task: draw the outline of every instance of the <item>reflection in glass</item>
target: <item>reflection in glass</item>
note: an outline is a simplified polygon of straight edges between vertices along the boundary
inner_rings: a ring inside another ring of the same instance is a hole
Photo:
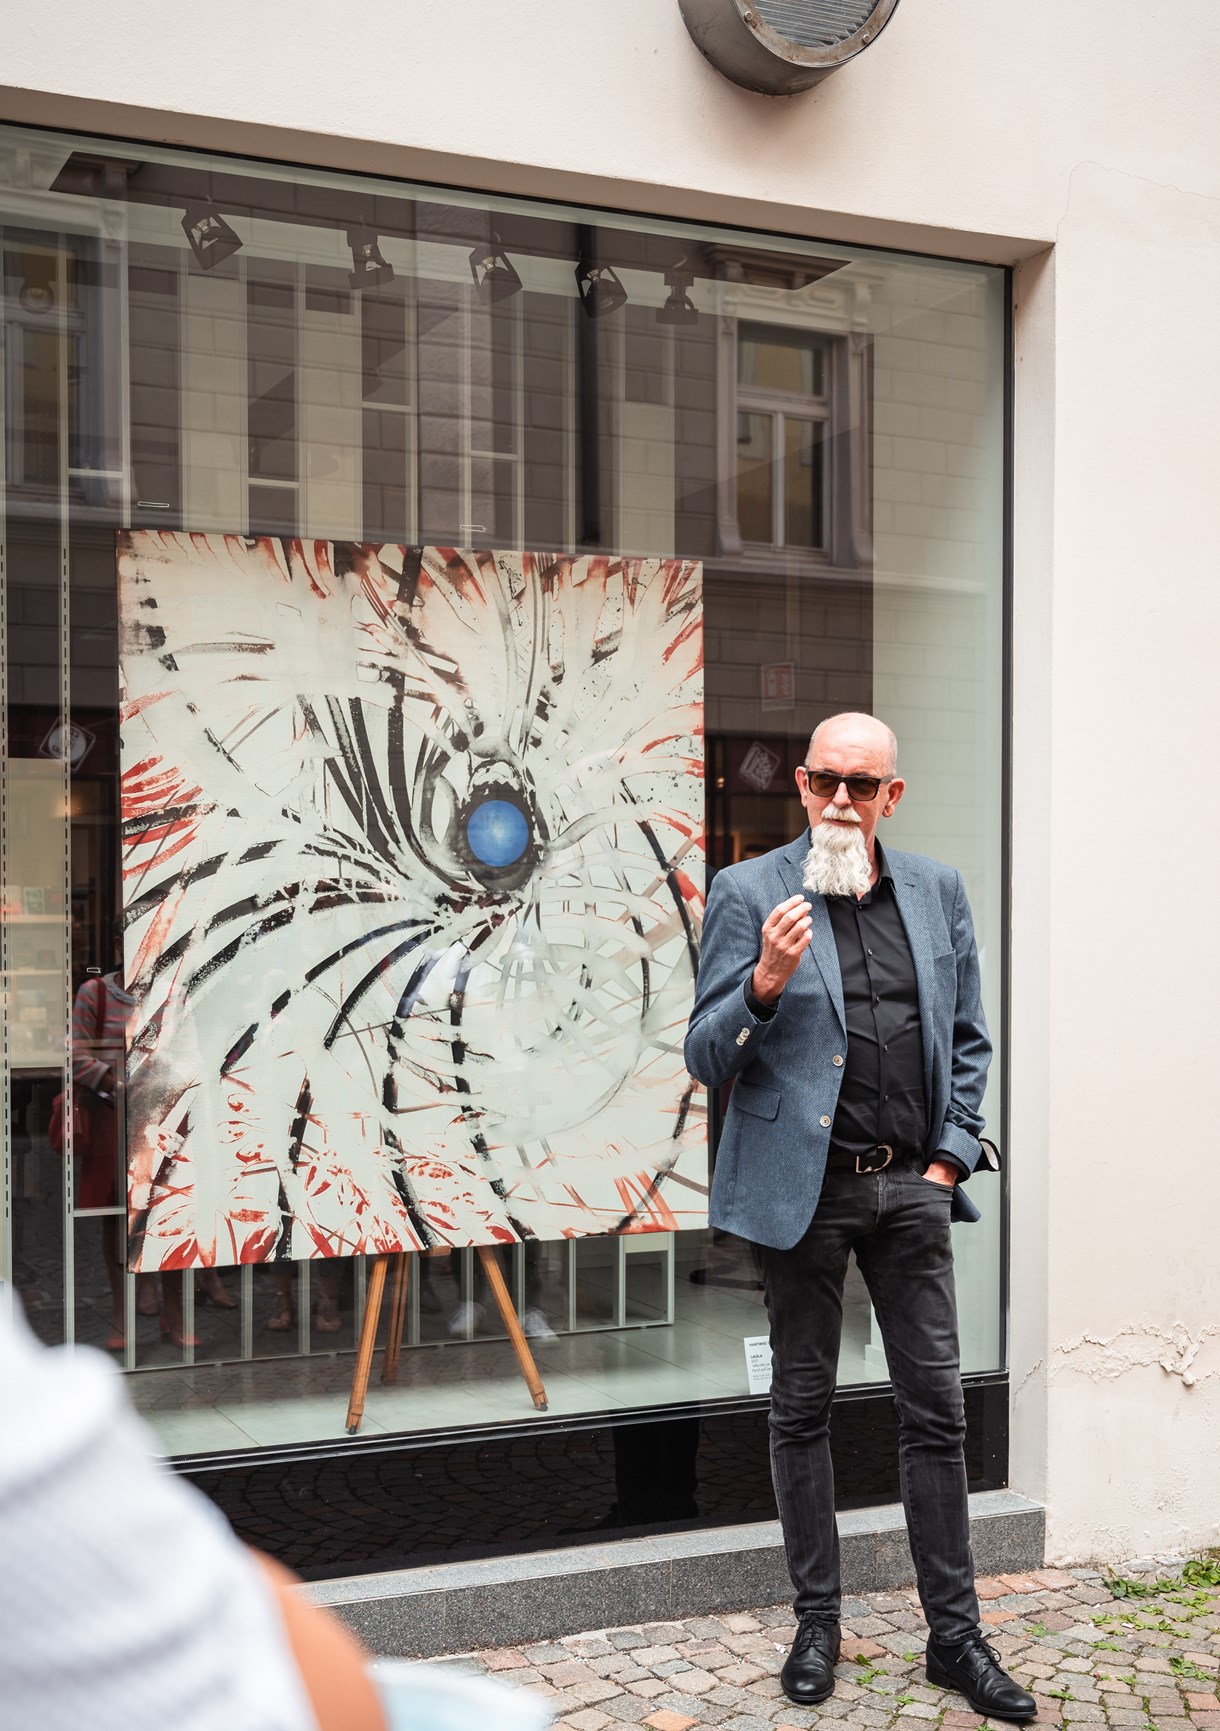
[[[772,455],[773,416],[741,412],[737,417],[737,486],[738,526],[743,541],[770,544],[774,539],[774,509]]]
[[[808,341],[793,341],[791,333],[778,329],[769,332],[757,326],[747,327],[738,344],[738,383],[743,387],[769,391],[779,391],[819,397],[824,394],[824,352],[822,347]]]
[[[816,549],[824,546],[824,429],[822,423],[785,416],[784,422],[784,542],[786,546]]]
[[[705,565],[708,860],[712,870],[788,841],[803,821],[791,784],[812,724],[833,706],[874,708],[897,725],[910,784],[892,839],[962,868],[976,914],[994,1026],[999,1022],[1000,517],[1003,276],[982,267],[823,248],[815,293],[807,292],[810,247],[726,231],[642,228],[620,214],[585,223],[624,292],[590,321],[577,300],[578,229],[555,209],[227,159],[223,172],[243,182],[242,249],[201,273],[181,227],[193,185],[217,164],[189,153],[25,131],[0,134],[3,242],[4,460],[0,472],[8,614],[6,980],[12,1140],[5,1152],[14,1279],[43,1338],[105,1342],[122,1321],[137,1392],[173,1452],[340,1435],[368,1260],[127,1276],[115,1303],[124,1197],[90,1209],[91,1189],[47,1140],[53,1103],[63,1088],[68,1011],[95,969],[110,969],[118,896],[117,670],[113,535],[121,526],[691,558]],[[767,1331],[750,1249],[706,1231],[512,1246],[500,1261],[558,1413],[740,1397],[747,1391],[742,1340]],[[404,1432],[529,1419],[519,1377],[472,1253],[413,1258],[401,1386],[370,1392],[369,1422]],[[956,1237],[967,1369],[999,1363],[999,1183],[983,1176],[971,1184],[986,1220]],[[865,1293],[848,1289],[841,1380],[859,1385],[885,1375]],[[621,1477],[620,1500],[646,1521],[687,1513],[686,1453],[675,1452],[673,1497],[641,1506],[626,1480],[647,1484],[657,1450],[647,1448]],[[471,278],[471,248],[492,236],[520,282],[502,301],[480,295]],[[352,290],[350,230],[372,233],[369,200],[378,204],[375,241],[393,279]],[[659,320],[679,260],[706,315],[681,326]],[[128,199],[131,159],[152,163],[169,202]],[[55,740],[80,740],[68,780]]]

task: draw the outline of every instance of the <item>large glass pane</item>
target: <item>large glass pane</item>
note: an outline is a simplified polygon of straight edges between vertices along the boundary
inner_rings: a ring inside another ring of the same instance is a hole
[[[1003,290],[1000,271],[49,133],[0,131],[6,648],[4,955],[10,1211],[1,1248],[38,1330],[110,1349],[168,1447],[180,1453],[341,1437],[378,1236],[360,1223],[385,1173],[420,1244],[382,1305],[381,1343],[397,1302],[404,1338],[396,1385],[369,1389],[366,1432],[522,1423],[533,1414],[501,1302],[524,1324],[553,1416],[709,1403],[750,1393],[746,1351],[767,1333],[757,1250],[700,1223],[726,1092],[685,1091],[672,1116],[686,1142],[674,1173],[615,1112],[641,1048],[673,1087],[686,986],[668,987],[655,954],[696,928],[709,873],[789,842],[804,825],[792,778],[814,725],[842,708],[874,710],[896,727],[908,790],[889,836],[961,868],[974,906],[992,1028],[1000,1030]],[[661,625],[631,611],[648,572],[667,559],[701,567],[704,693],[683,776],[707,765],[685,833],[669,827],[641,876],[628,841],[643,831],[622,789],[588,812],[580,803],[609,765],[648,765],[682,732],[651,706],[669,676]],[[985,1221],[956,1234],[966,1368],[1001,1363],[998,1183],[972,1181]],[[127,1118],[128,1095],[175,1005],[204,995],[229,1038],[213,1062],[184,1022],[171,1112]],[[326,1067],[356,1090],[323,1191],[352,1194],[352,1230],[308,1233],[296,1198],[315,1181]],[[150,1196],[202,1123],[205,1200],[169,1256],[150,1251]],[[885,1353],[856,1271],[845,1292],[842,1382],[882,1381]],[[444,1222],[474,1194],[496,1211],[507,1193],[552,1197],[545,1231],[502,1220],[486,1242]],[[555,1185],[573,1136],[617,1166],[614,1205],[591,1231],[581,1182]],[[248,1098],[271,1110],[251,1053],[302,1067],[271,1132],[243,1141]],[[117,583],[116,534],[163,531],[165,560]],[[469,981],[495,958],[501,1012],[472,1031]],[[75,1103],[83,1137],[67,1153],[51,1121]],[[154,594],[194,548],[212,562]],[[218,200],[205,226],[182,227],[205,188]],[[545,613],[539,597],[580,589],[571,614]],[[141,164],[155,166],[156,201],[139,197]],[[131,681],[155,661],[158,687],[138,695]],[[998,1129],[999,1067],[987,1108]]]

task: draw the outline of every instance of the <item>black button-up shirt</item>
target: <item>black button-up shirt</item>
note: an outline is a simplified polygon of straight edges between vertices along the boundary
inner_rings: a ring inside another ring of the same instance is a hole
[[[880,844],[875,844],[879,878],[863,898],[825,897],[836,946],[842,982],[847,1038],[841,1087],[831,1133],[831,1158],[854,1158],[884,1142],[903,1154],[923,1151],[929,1134],[924,1086],[922,1030],[914,964],[894,890],[892,873]],[[746,985],[747,1000],[754,1015],[768,1021],[778,1006],[763,1006]]]
[[[894,890],[892,873],[879,844],[876,849],[879,879],[863,898],[826,897],[841,972],[847,1035],[844,1071],[831,1134],[832,1152],[853,1156],[870,1151],[882,1142],[901,1152],[922,1152],[928,1136],[922,1032],[914,964]]]

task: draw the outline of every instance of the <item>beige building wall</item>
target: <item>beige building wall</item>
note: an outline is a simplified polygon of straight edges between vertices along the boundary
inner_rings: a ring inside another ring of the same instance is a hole
[[[730,87],[696,53],[670,0],[623,0],[600,10],[549,0],[524,8],[471,0],[454,9],[370,2],[348,30],[320,0],[98,7],[69,1],[6,35],[0,116],[22,120],[1012,264],[1016,265],[1011,1058],[1013,1486],[1048,1500],[1050,1553],[1057,1559],[1113,1556],[1213,1543],[1220,1534],[1220,1164],[1212,1152],[1220,914],[1207,867],[1217,828],[1207,776],[1218,705],[1214,660],[1220,625],[1212,508],[1220,446],[1213,401],[1220,367],[1220,13],[1206,0],[1152,12],[1131,0],[979,8],[976,0],[906,0],[874,48],[808,95],[772,101]],[[892,467],[894,550],[878,560],[895,574],[877,633],[926,633],[925,681],[960,677],[935,629],[937,572],[921,571],[898,512],[953,512],[952,469],[930,466],[930,446],[962,443],[921,433],[911,463]],[[919,768],[921,693],[893,691],[894,714],[913,718],[907,765]],[[191,436],[216,438],[218,488],[231,429],[197,426]],[[1167,868],[1146,883],[1150,833]],[[970,582],[971,533],[963,523],[961,581]]]

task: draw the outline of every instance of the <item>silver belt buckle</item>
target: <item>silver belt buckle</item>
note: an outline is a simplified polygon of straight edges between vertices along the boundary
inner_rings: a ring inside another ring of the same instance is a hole
[[[885,1144],[878,1144],[874,1152],[884,1154],[884,1159],[878,1164],[861,1165],[861,1156],[857,1154],[855,1166],[856,1174],[861,1175],[883,1172],[893,1161],[894,1153],[892,1146]]]

